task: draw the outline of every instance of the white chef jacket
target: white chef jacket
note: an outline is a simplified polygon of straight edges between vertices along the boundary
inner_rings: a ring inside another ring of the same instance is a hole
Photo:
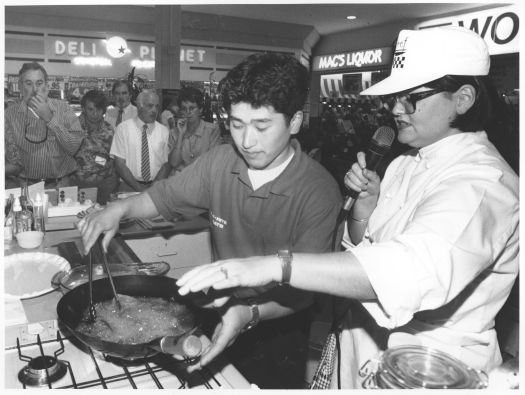
[[[341,337],[341,386],[349,388],[358,386],[357,370],[369,359],[377,354],[382,340],[388,340],[388,346],[415,344],[436,348],[449,353],[474,368],[487,372],[502,362],[494,325],[494,318],[508,297],[518,273],[519,235],[519,181],[517,176],[489,141],[485,132],[455,134],[421,149],[412,151],[395,159],[388,168],[382,182],[378,204],[371,217],[362,242],[353,247],[346,232],[343,244],[360,261],[379,300],[361,303],[375,321],[366,330],[352,323],[352,312],[348,312]],[[381,332],[370,330],[376,324],[389,330]],[[331,386],[336,386],[336,368]]]
[[[141,169],[142,131],[144,122],[137,117],[136,118],[125,121],[118,125],[115,132],[110,152],[111,157],[118,157],[126,160],[126,165],[137,180],[143,181]],[[173,146],[173,140],[170,136],[169,130],[159,122],[155,121],[156,122],[148,124],[147,133],[150,167],[151,180],[153,180],[163,165],[168,162],[169,153]]]

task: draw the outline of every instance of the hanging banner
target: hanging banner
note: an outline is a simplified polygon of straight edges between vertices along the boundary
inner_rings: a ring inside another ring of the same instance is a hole
[[[488,46],[490,55],[494,55],[519,52],[519,19],[518,6],[505,6],[471,13],[467,13],[453,16],[426,21],[415,26],[416,29],[425,29],[440,26],[460,26],[465,27],[477,33],[484,39]]]

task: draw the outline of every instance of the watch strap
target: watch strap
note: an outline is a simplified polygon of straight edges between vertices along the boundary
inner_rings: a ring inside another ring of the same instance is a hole
[[[245,332],[251,329],[257,325],[259,323],[260,319],[260,314],[258,305],[257,305],[254,301],[250,300],[248,301],[252,316],[251,320],[248,322],[242,330],[241,333]]]
[[[282,273],[282,279],[281,284],[289,284],[291,279],[292,264],[293,256],[290,250],[278,250],[277,256],[278,256],[281,261]]]

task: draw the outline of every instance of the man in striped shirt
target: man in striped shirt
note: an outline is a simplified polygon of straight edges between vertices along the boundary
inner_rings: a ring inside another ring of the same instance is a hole
[[[19,73],[19,86],[21,97],[20,101],[8,107],[5,112],[5,141],[11,142],[9,154],[6,150],[6,176],[11,176],[18,180],[21,185],[26,182],[30,184],[44,180],[46,189],[61,186],[66,186],[70,184],[69,177],[78,168],[74,156],[78,150],[85,136],[77,117],[67,103],[59,100],[48,98],[47,72],[39,63],[24,63]]]

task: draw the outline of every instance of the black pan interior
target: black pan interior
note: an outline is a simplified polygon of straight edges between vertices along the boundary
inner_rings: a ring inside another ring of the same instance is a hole
[[[57,306],[57,312],[59,323],[65,326],[72,334],[89,347],[106,354],[121,358],[130,359],[143,358],[157,353],[147,344],[123,344],[110,342],[78,333],[76,328],[82,319],[83,313],[89,305],[89,284],[85,283],[75,288],[63,296]],[[197,302],[205,296],[201,294],[191,294],[184,297],[178,294],[177,280],[169,277],[157,276],[128,275],[115,277],[114,282],[117,293],[132,296],[141,296],[170,298],[176,302],[188,306],[194,315],[197,326],[202,327],[207,331],[218,322],[218,316],[214,310],[200,308]],[[106,278],[93,281],[93,303],[109,300],[113,297],[109,280]]]

